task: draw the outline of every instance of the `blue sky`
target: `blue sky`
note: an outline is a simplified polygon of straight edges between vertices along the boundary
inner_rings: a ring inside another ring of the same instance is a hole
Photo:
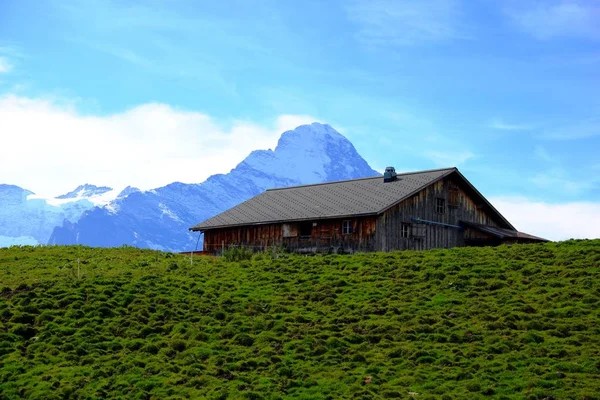
[[[21,0],[0,2],[0,96],[5,98],[4,106],[41,107],[81,118],[91,124],[98,119],[115,118],[146,104],[168,105],[170,111],[198,113],[210,118],[212,126],[228,135],[235,127],[250,126],[263,136],[277,128],[280,116],[300,116],[328,123],[348,137],[372,166],[379,169],[389,164],[400,170],[425,169],[456,164],[487,196],[518,197],[546,203],[598,202],[600,189],[600,2],[591,0],[556,0],[534,1],[449,0],[413,1],[402,0],[292,1],[94,1],[73,2]],[[3,129],[2,137],[20,134]],[[45,134],[53,136],[53,127],[48,125]],[[224,161],[221,170],[231,167]]]

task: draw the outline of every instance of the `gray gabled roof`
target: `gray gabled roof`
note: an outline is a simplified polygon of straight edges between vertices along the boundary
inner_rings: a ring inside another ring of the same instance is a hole
[[[397,180],[385,183],[382,176],[310,185],[268,190],[191,228],[194,231],[202,231],[210,229],[291,221],[310,220],[351,216],[377,215],[451,173],[459,171],[455,168],[440,169],[398,174]]]

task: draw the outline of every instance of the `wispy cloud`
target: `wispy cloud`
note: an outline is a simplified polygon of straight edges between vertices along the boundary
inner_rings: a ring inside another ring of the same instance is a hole
[[[488,125],[489,128],[497,130],[508,131],[516,131],[531,130],[532,126],[525,124],[518,124],[508,123],[500,119],[493,119]]]
[[[475,156],[472,152],[468,151],[449,152],[433,151],[425,152],[425,156],[435,163],[436,165],[444,167],[459,166],[463,165],[469,160],[473,159]]]
[[[241,18],[237,13],[225,16],[210,11],[202,12],[185,12],[183,7],[171,6],[169,2],[160,1],[133,5],[111,0],[91,0],[82,5],[73,6],[64,2],[53,3],[56,17],[67,25],[76,28],[78,35],[64,34],[63,40],[103,53],[151,73],[202,83],[210,87],[217,87],[224,93],[237,98],[236,71],[259,65],[258,58],[271,56],[270,39],[280,27],[276,18],[265,12],[258,27],[252,25],[252,18]],[[243,63],[234,61],[243,58]]]
[[[600,40],[600,3],[593,0],[555,0],[553,1],[533,2],[533,4],[526,2],[513,3],[506,11],[510,18],[524,30],[539,39],[549,39],[557,37],[573,37]]]
[[[11,71],[13,67],[12,66],[5,57],[0,57],[0,73],[7,73]]]
[[[426,113],[408,106],[400,106],[391,111],[384,111],[383,107],[377,111],[380,119],[390,123],[391,127],[389,131],[380,131],[377,140],[381,148],[394,149],[396,154],[392,153],[394,158],[402,153],[402,163],[401,167],[407,170],[419,168],[428,168],[433,165],[439,167],[464,166],[472,160],[477,158],[477,154],[471,150],[471,143],[463,141],[455,133],[455,128],[440,122],[434,114]],[[372,128],[367,127],[361,130],[372,133]]]
[[[407,46],[425,43],[442,42],[447,40],[466,37],[461,24],[461,10],[458,0],[437,0],[421,1],[399,0],[354,0],[346,8],[348,18],[358,26],[357,38],[365,45],[370,46],[390,45],[395,46]]]
[[[57,2],[53,3],[58,14],[75,22],[85,22],[86,29],[99,33],[107,33],[137,30],[147,31],[151,30],[168,31],[174,30],[184,32],[197,30],[199,21],[195,21],[189,17],[176,14],[173,7],[152,7],[141,4],[133,5],[110,0],[104,1],[91,0],[81,5],[76,5],[64,2]],[[160,6],[159,2],[154,6]]]
[[[18,59],[23,58],[23,55],[13,44],[0,41],[0,73],[7,73],[13,71],[14,67],[14,62]]]
[[[550,153],[544,146],[536,145],[533,154],[538,163],[542,168],[533,175],[529,177],[529,182],[538,188],[545,191],[559,193],[563,195],[577,196],[600,187],[600,177],[594,169],[594,166],[579,167],[577,174],[572,174],[564,166],[559,156]]]
[[[551,155],[549,153],[544,147],[537,145],[534,150],[534,155],[537,159],[547,163],[553,164],[557,163],[557,160]]]
[[[142,3],[135,5],[110,0],[104,1],[91,0],[82,5],[72,5],[62,2],[56,3],[56,11],[59,16],[74,25],[79,24],[82,40],[104,40],[107,45],[128,42],[142,42],[142,44],[160,52],[156,58],[167,53],[177,52],[179,56],[190,49],[182,49],[181,41],[185,43],[192,41],[200,50],[207,44],[223,42],[229,49],[239,51],[250,51],[255,54],[270,52],[261,42],[248,33],[248,29],[257,27],[249,25],[248,19],[237,19],[220,17],[209,12],[197,14],[191,13],[186,14],[176,7],[171,6],[168,2],[158,2],[151,5]],[[267,26],[261,28],[265,37],[272,33],[271,29],[280,28],[280,23],[268,13],[265,13],[262,23]],[[179,35],[177,40],[170,39],[171,35]]]
[[[143,69],[148,72],[155,74],[185,79],[191,81],[198,81],[219,87],[223,92],[228,94],[233,97],[237,97],[237,90],[235,82],[224,77],[222,71],[214,64],[201,60],[196,60],[190,61],[190,65],[181,65],[174,61],[173,57],[159,56],[163,51],[156,51],[154,54],[147,57],[118,43],[111,44],[100,40],[89,40],[77,38],[69,41],[115,57],[122,61]]]
[[[586,191],[594,189],[598,186],[598,179],[576,179],[572,177],[562,168],[558,167],[555,167],[536,174],[530,178],[530,182],[539,188],[544,190],[555,191],[565,194],[572,195],[578,195]]]
[[[570,140],[585,139],[600,136],[600,117],[591,117],[593,118],[584,119],[580,121],[569,124],[559,124],[558,126],[546,129],[542,134],[542,138],[554,140]]]

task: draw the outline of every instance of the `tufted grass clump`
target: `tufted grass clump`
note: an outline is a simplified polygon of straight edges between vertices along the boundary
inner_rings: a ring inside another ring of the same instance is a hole
[[[600,240],[580,240],[557,243],[427,251],[314,256],[229,253],[226,257],[190,259],[180,255],[133,248],[97,249],[78,246],[58,247],[14,247],[0,250],[0,399],[108,398],[309,399],[375,399],[398,398],[431,399],[497,399],[597,398],[600,391],[600,245]]]

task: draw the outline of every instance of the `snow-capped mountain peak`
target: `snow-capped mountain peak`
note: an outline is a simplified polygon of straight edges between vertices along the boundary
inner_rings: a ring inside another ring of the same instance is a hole
[[[22,199],[26,198],[27,196],[34,195],[34,193],[28,190],[15,185],[4,184],[0,184],[0,198],[3,202],[8,200],[9,198]]]
[[[135,187],[129,186],[128,186],[120,192],[117,197],[118,198],[123,198],[133,193],[137,192],[141,192],[141,190]]]
[[[290,145],[294,146],[300,143],[304,143],[312,147],[320,147],[320,144],[326,141],[347,141],[347,139],[337,131],[327,124],[315,123],[299,126],[292,130],[287,131],[282,134],[280,138],[276,149],[283,150]]]
[[[72,191],[62,195],[51,198],[43,199],[49,204],[56,206],[61,206],[72,203],[89,204],[88,208],[105,205],[116,199],[121,191],[105,186],[97,186],[89,184],[83,184],[85,185],[80,185]],[[30,196],[30,199],[42,198],[37,196]]]
[[[45,244],[55,227],[67,221],[76,222],[83,212],[93,207],[94,204],[86,200],[81,201],[73,200],[60,200],[50,199],[63,204],[54,204],[50,201],[39,196],[28,190],[12,185],[0,185],[0,248],[17,244],[28,245]]]
[[[85,184],[79,186],[74,190],[65,194],[54,197],[57,199],[75,199],[88,198],[101,195],[113,190],[112,188],[104,186],[99,187],[94,185],[89,184]]]
[[[243,162],[239,164],[238,168],[250,168],[280,178],[292,178],[302,184],[306,184],[334,180],[344,176],[364,176],[365,171],[371,170],[367,163],[358,154],[351,142],[329,125],[318,123],[314,123],[307,125],[303,125],[282,134],[274,151],[268,150],[253,151]]]

